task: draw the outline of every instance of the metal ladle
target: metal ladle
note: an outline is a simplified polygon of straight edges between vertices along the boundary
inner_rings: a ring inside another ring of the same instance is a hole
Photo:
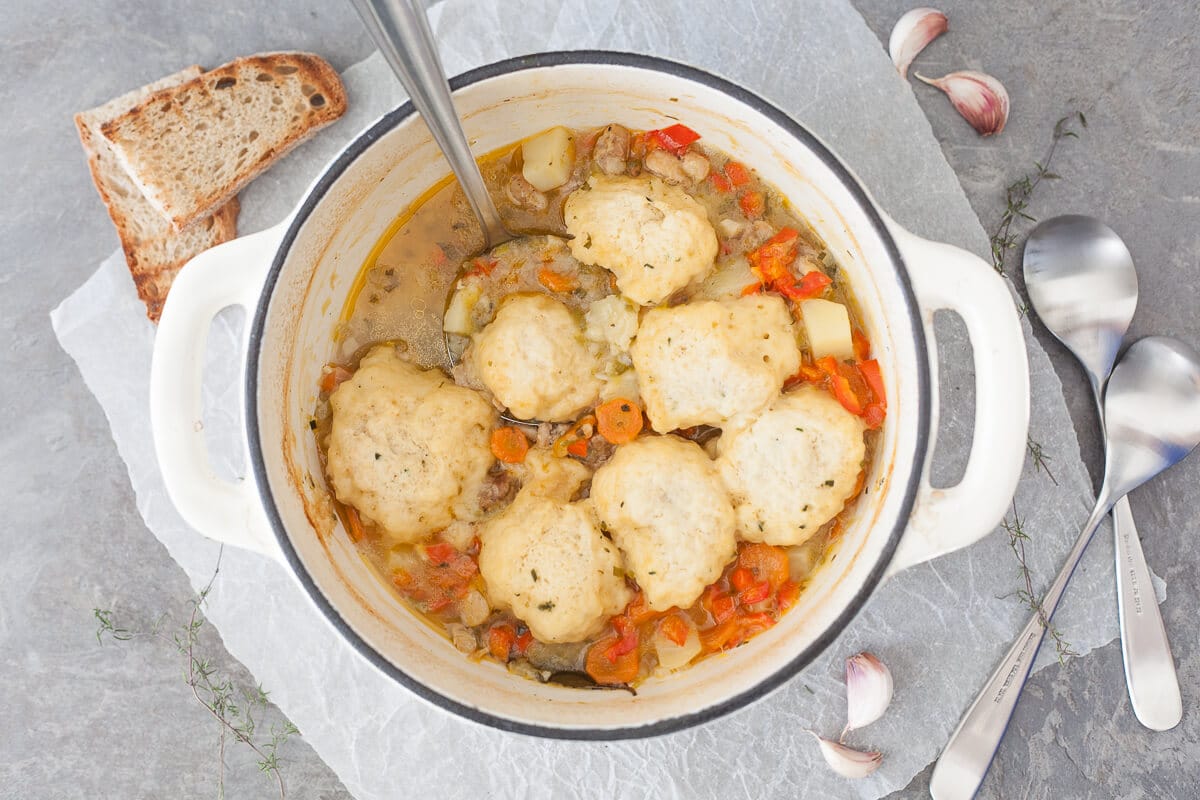
[[[484,250],[488,250],[516,237],[504,225],[497,209],[489,194],[462,127],[451,97],[450,87],[440,60],[425,10],[419,0],[351,0],[372,39],[396,74],[447,160],[479,223],[484,235]]]
[[[401,82],[445,157],[466,197],[483,233],[483,250],[488,251],[519,236],[506,228],[490,195],[466,137],[452,100],[450,87],[437,51],[437,46],[422,3],[417,0],[351,0],[369,34]],[[458,359],[448,336],[443,334],[448,363],[453,368]],[[539,420],[521,420],[504,411],[499,417],[510,423],[537,425]]]
[[[1102,393],[1137,304],[1138,286],[1133,259],[1123,241],[1112,229],[1092,217],[1069,215],[1045,220],[1032,231],[1024,250],[1024,276],[1032,304],[1043,324],[1081,361],[1091,385],[1098,413],[1103,420]],[[1124,666],[1132,709],[1141,724],[1159,732],[1176,726],[1182,718],[1182,700],[1174,661],[1128,501],[1122,498],[1113,509],[1118,608]]]
[[[1104,395],[1105,475],[1094,509],[1057,576],[1042,599],[1040,612],[1033,616],[965,714],[937,762],[931,778],[930,793],[934,800],[967,800],[975,795],[998,747],[1030,671],[1049,622],[1071,576],[1101,520],[1121,497],[1186,456],[1200,443],[1200,357],[1189,347],[1169,337],[1149,337],[1133,343],[1113,372]]]

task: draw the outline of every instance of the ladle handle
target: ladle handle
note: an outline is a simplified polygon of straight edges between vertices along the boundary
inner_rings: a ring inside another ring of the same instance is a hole
[[[1176,726],[1182,718],[1182,701],[1179,682],[1169,642],[1133,518],[1126,497],[1114,505],[1112,513],[1114,531],[1118,605],[1123,661],[1132,708],[1137,719],[1146,727],[1158,731],[1165,731]]]
[[[497,209],[489,194],[458,117],[426,13],[419,0],[351,0],[371,37],[401,82],[454,172],[483,230],[486,239],[485,247],[489,248],[510,238],[504,227]]]
[[[1104,491],[1057,576],[1041,600],[1040,611],[1032,616],[965,714],[940,755],[931,777],[930,794],[933,800],[971,800],[979,789],[1002,739],[1034,662],[1048,624],[1079,561],[1099,524],[1111,506],[1111,501],[1105,501]]]

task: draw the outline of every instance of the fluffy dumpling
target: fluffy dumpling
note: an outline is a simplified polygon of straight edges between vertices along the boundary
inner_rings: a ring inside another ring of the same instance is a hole
[[[776,295],[755,295],[732,300],[694,302],[679,306],[651,310],[644,314],[630,352],[652,429],[662,432],[703,424],[720,427],[736,416],[758,413],[779,393],[786,378],[798,371],[800,356],[792,319],[784,300]]]
[[[587,503],[568,503],[523,490],[507,510],[482,526],[479,566],[493,606],[509,609],[528,626],[535,637],[544,642],[579,642],[598,632],[609,618],[623,610],[632,597],[624,580],[622,560],[615,544],[602,535]]]
[[[478,392],[457,386],[438,370],[423,370],[401,359],[392,345],[377,345],[362,359],[359,369],[331,395],[332,427],[328,445],[327,472],[338,500],[353,506],[396,542],[414,542],[458,519],[478,515],[477,496],[493,459],[489,447],[489,433],[497,421],[494,409]]]
[[[596,403],[601,386],[599,361],[586,344],[580,324],[566,305],[544,294],[515,294],[503,299],[492,322],[475,336],[469,357],[481,383],[517,418],[550,421],[568,421]]]
[[[718,240],[703,206],[681,188],[670,185],[655,177],[608,177],[596,175],[566,199],[564,217],[568,232],[574,237],[570,243],[572,255],[582,263],[601,266],[613,272],[621,292],[636,303],[647,306],[660,303],[678,289],[707,274],[712,267],[718,250]]]
[[[718,467],[734,502],[740,534],[744,539],[776,545],[801,545],[842,510],[862,468],[865,453],[863,420],[847,412],[828,392],[813,386],[806,386],[780,397],[771,407],[743,429],[725,433],[718,442]]]
[[[690,606],[710,583],[714,582],[736,554],[735,516],[730,499],[713,462],[697,444],[674,436],[647,436],[618,448],[614,456],[594,474],[590,497],[598,515],[625,556],[627,567],[643,590],[649,607],[656,610]]]

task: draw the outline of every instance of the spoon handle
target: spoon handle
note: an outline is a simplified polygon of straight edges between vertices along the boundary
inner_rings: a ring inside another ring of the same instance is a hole
[[[425,10],[419,0],[351,0],[374,42],[397,75],[448,161],[484,231],[486,247],[491,247],[510,238],[501,221],[499,213],[487,190],[456,111]]]
[[[1168,730],[1180,722],[1182,715],[1182,700],[1177,674],[1167,635],[1127,498],[1122,498],[1113,508],[1118,605],[1123,659],[1131,704],[1136,717],[1147,728],[1158,731]]]
[[[933,800],[969,800],[974,797],[985,776],[1009,723],[1052,616],[1071,576],[1100,522],[1112,505],[1101,497],[1071,550],[1062,568],[1042,599],[1040,612],[1033,615],[964,715],[938,760],[931,777],[930,793]]]

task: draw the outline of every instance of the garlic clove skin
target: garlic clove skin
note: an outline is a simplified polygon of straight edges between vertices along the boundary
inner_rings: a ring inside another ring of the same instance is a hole
[[[1009,115],[1009,96],[1003,85],[992,76],[977,71],[956,71],[937,79],[929,79],[916,72],[916,78],[945,92],[954,107],[975,129],[982,136],[989,136],[1000,133],[1004,128]]]
[[[922,7],[913,9],[903,15],[896,23],[890,35],[888,48],[892,61],[902,78],[907,78],[907,70],[913,59],[931,42],[948,29],[948,20],[945,14],[933,8]]]
[[[861,728],[879,719],[889,706],[893,695],[893,680],[889,669],[875,656],[868,652],[863,652],[846,659],[847,719],[846,731]]]
[[[882,761],[882,754],[877,751],[859,751],[834,741],[823,738],[812,732],[808,731],[816,738],[826,763],[838,774],[846,778],[855,779],[868,776],[878,769]]]

